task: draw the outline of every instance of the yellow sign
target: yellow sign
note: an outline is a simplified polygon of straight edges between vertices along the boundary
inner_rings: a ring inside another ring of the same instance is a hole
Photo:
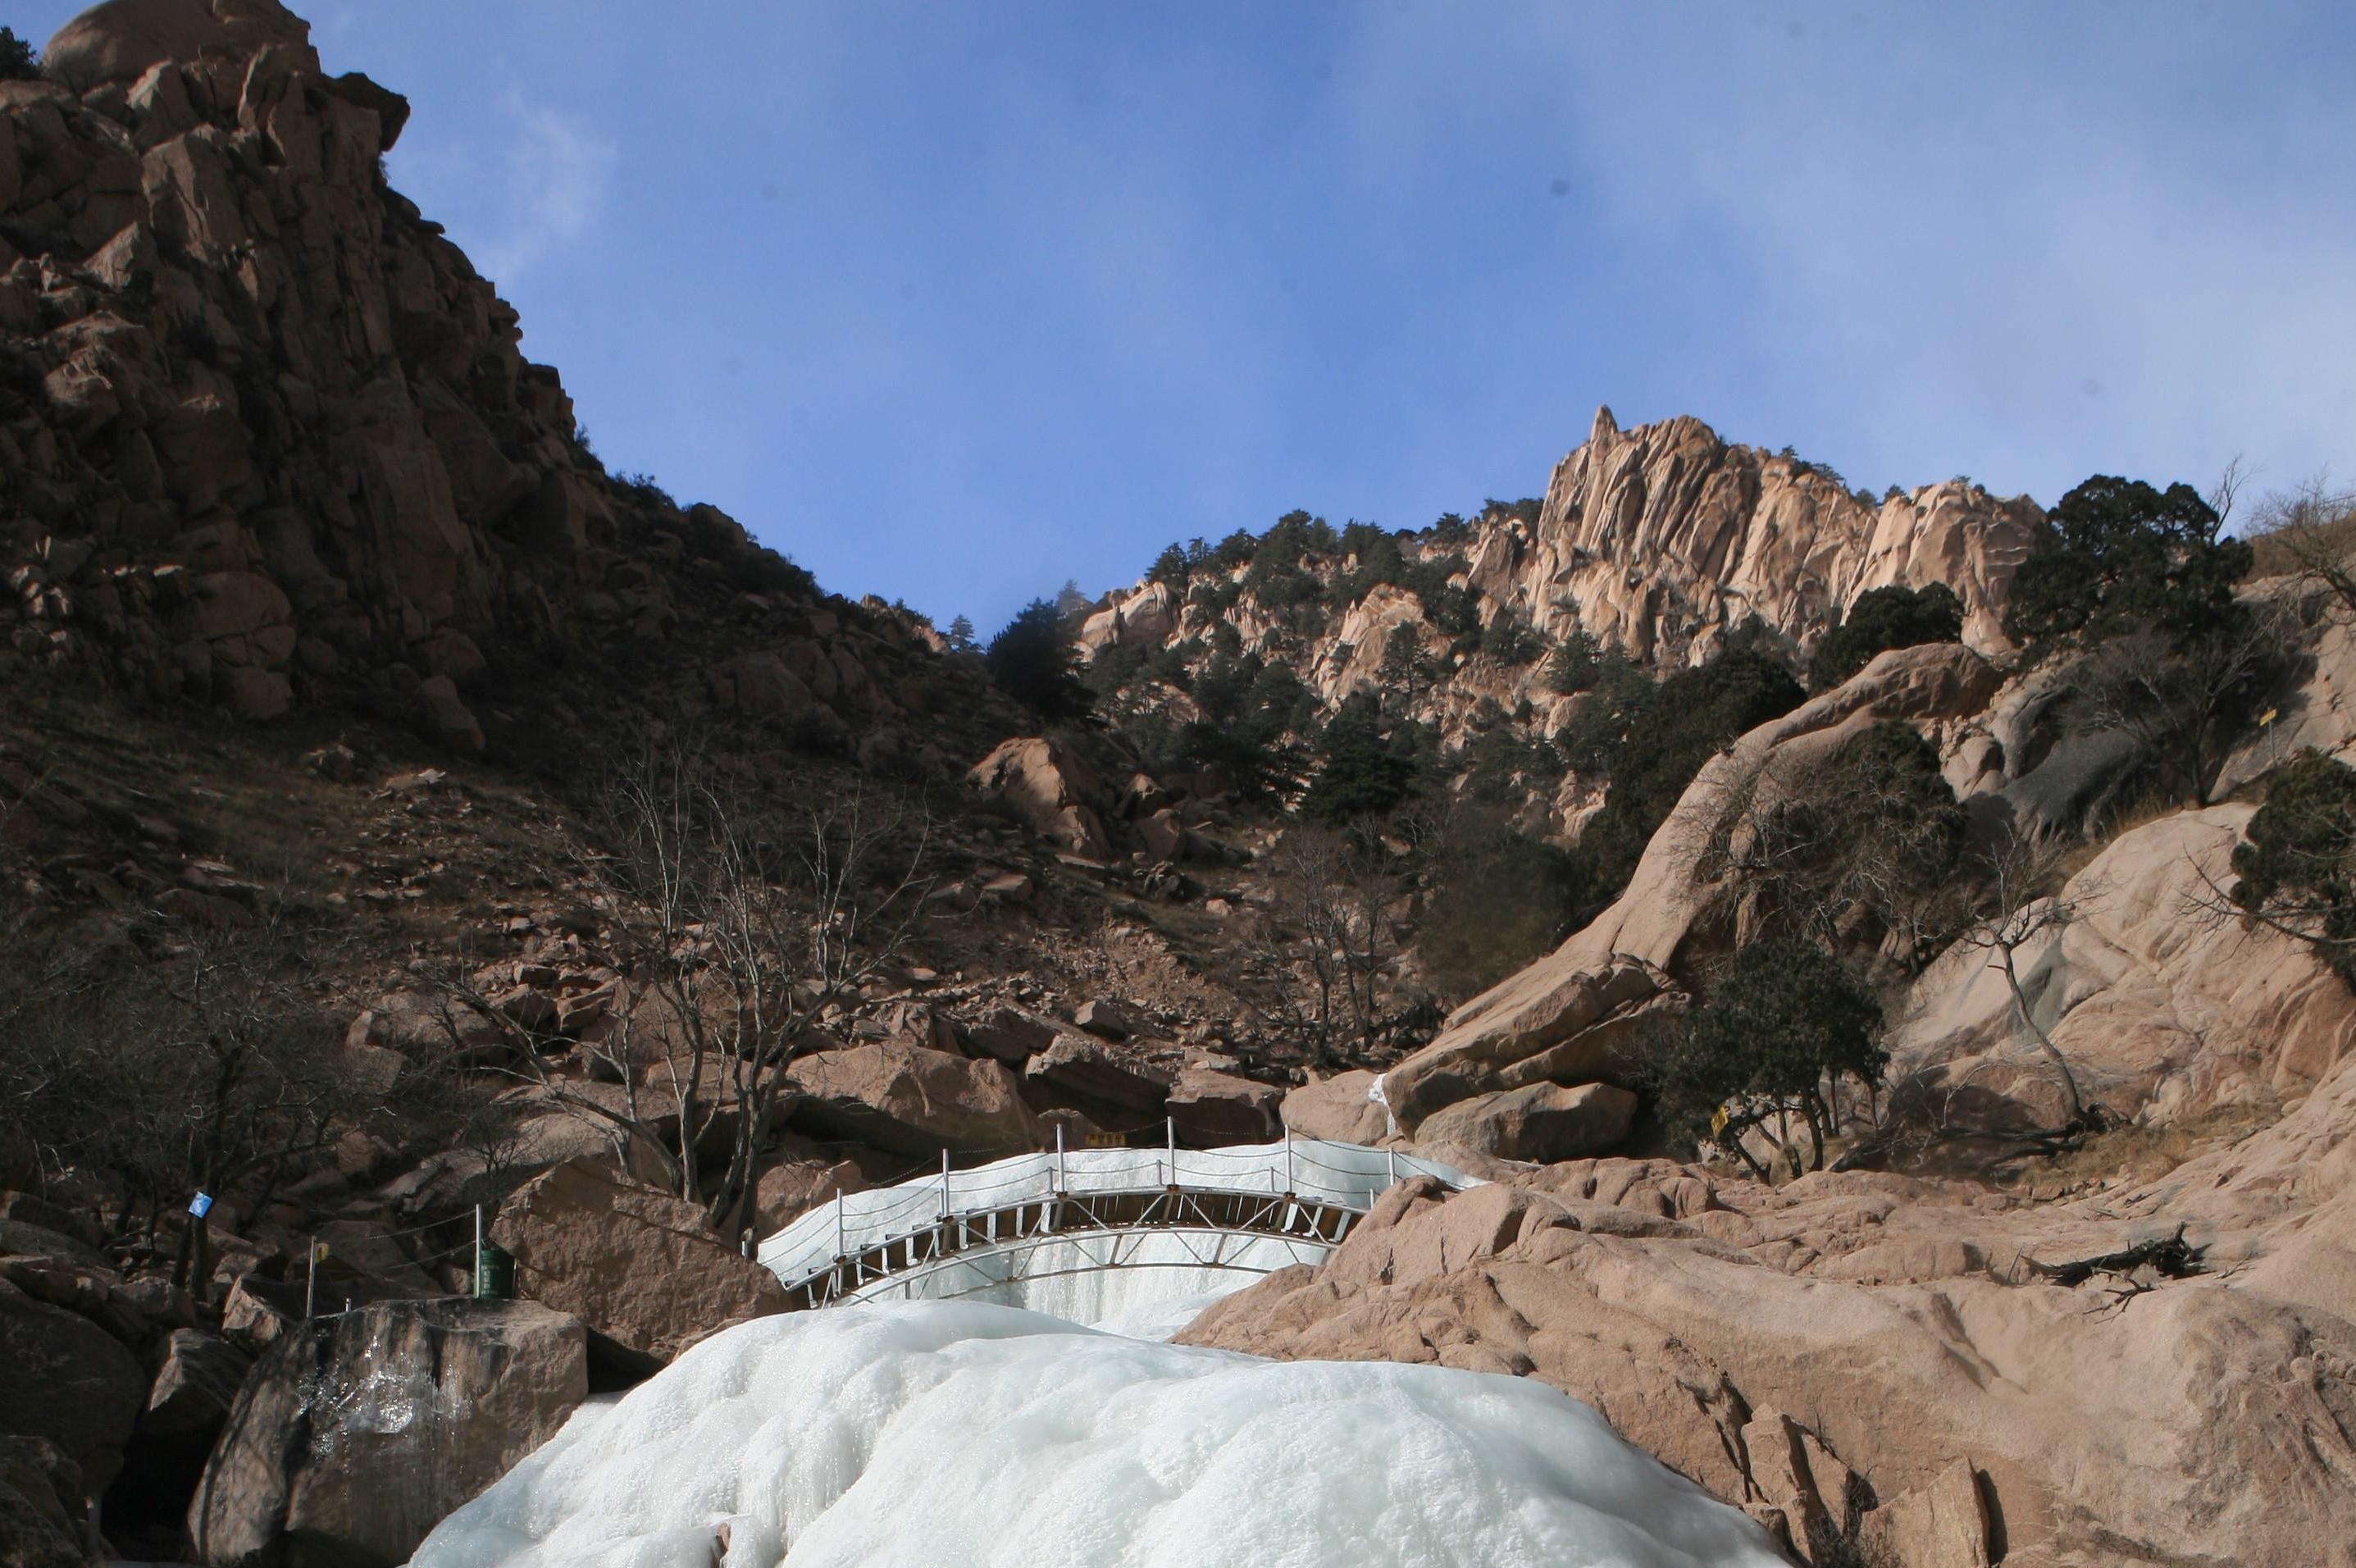
[[[1714,1138],[1721,1137],[1729,1122],[1729,1115],[1726,1108],[1722,1104],[1714,1113],[1711,1124],[1711,1133]]]

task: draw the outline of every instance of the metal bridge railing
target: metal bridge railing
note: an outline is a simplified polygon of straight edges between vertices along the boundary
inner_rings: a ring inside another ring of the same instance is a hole
[[[1049,1236],[1164,1229],[1283,1237],[1323,1251],[1337,1243],[1382,1191],[1408,1175],[1428,1175],[1459,1189],[1477,1183],[1454,1168],[1388,1149],[1290,1137],[1263,1144],[1202,1150],[1181,1149],[1171,1129],[1163,1148],[1066,1149],[1059,1128],[1057,1146],[957,1173],[945,1154],[940,1175],[849,1195],[802,1216],[761,1244],[757,1256],[804,1305],[819,1306],[869,1291],[876,1283],[980,1250],[1002,1248]]]

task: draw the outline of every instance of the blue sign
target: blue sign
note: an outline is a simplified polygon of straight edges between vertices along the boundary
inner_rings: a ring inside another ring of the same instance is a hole
[[[196,1218],[202,1219],[206,1217],[215,1202],[210,1195],[199,1190],[195,1194],[187,1207],[187,1211]]]

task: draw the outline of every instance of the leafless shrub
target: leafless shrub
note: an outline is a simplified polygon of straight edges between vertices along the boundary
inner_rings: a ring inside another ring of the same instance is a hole
[[[1396,970],[1399,949],[1390,910],[1406,890],[1387,847],[1364,833],[1299,826],[1290,830],[1268,865],[1275,897],[1249,928],[1249,996],[1262,1030],[1319,1067],[1373,1056],[1385,1047],[1400,1020]]]
[[[310,1172],[337,1135],[367,1112],[373,1100],[323,1034],[318,986],[334,938],[278,900],[265,900],[250,926],[155,920],[143,930],[144,946],[79,947],[17,938],[34,983],[18,985],[0,1058],[0,1105],[29,1135],[44,1178],[85,1175],[111,1187],[116,1236],[154,1230],[197,1190],[233,1197],[250,1210],[266,1206],[292,1177]],[[191,1283],[202,1288],[201,1258]]]
[[[2250,727],[2259,698],[2285,673],[2298,640],[2296,606],[2279,601],[2262,601],[2239,607],[2242,612],[2194,633],[2171,639],[2154,629],[2108,638],[2072,666],[2070,678],[2086,725],[2127,734],[2155,764],[2174,798],[2190,806],[2205,805],[2234,746]]]
[[[2334,487],[2326,475],[2319,474],[2289,489],[2268,496],[2258,509],[2250,532],[2259,575],[2296,575],[2320,592],[2332,614],[2343,621],[2356,618],[2356,490]]]
[[[789,806],[770,806],[691,745],[648,750],[616,772],[600,808],[594,851],[581,864],[605,929],[605,956],[623,979],[601,1037],[577,1047],[579,1069],[619,1086],[618,1097],[592,1093],[552,1059],[574,1043],[501,1005],[462,962],[439,966],[434,979],[453,1042],[486,1019],[508,1036],[495,1069],[535,1083],[548,1101],[605,1129],[625,1159],[635,1146],[654,1155],[676,1195],[703,1205],[710,1222],[727,1230],[751,1201],[789,1090],[785,1069],[801,1054],[842,1041],[851,1024],[888,1001],[890,966],[913,940],[928,888],[929,828],[893,802],[847,789]],[[723,1175],[707,1185],[700,1154],[717,1137],[728,1149]]]

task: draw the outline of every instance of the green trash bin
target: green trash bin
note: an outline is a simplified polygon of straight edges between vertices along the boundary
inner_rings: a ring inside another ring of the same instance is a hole
[[[515,1260],[513,1254],[495,1244],[482,1243],[478,1249],[473,1283],[473,1298],[479,1301],[503,1301],[515,1299]]]

